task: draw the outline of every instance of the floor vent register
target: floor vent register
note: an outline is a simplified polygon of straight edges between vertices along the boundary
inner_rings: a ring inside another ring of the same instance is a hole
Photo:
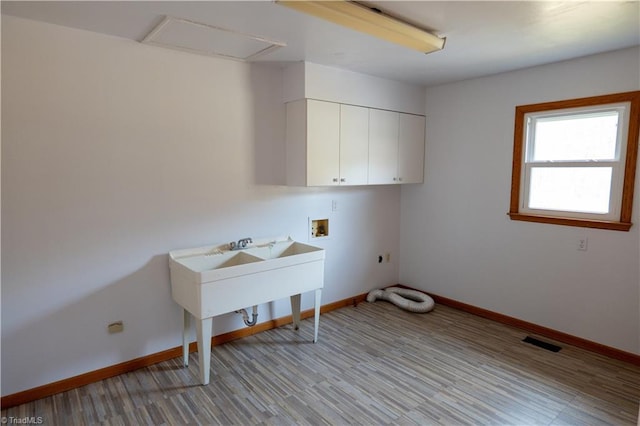
[[[522,341],[539,347],[553,352],[559,352],[561,349],[561,347],[550,343],[539,340],[530,336],[526,336]]]

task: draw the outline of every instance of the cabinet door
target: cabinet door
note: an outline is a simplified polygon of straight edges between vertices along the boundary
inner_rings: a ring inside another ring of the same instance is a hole
[[[368,174],[368,154],[369,132],[369,108],[347,105],[341,105],[340,110],[340,185],[362,185],[367,184]]]
[[[424,179],[424,159],[425,137],[425,117],[421,116],[406,114],[400,114],[399,139],[398,162],[398,178],[400,183],[422,183]]]
[[[340,153],[339,149],[340,139],[340,104],[313,100],[307,100],[307,186],[314,186],[339,185],[339,167]]]
[[[398,149],[399,113],[384,110],[370,109],[369,114],[370,119],[369,124],[369,151],[368,172],[369,176],[368,181],[369,184],[384,184],[397,183]]]

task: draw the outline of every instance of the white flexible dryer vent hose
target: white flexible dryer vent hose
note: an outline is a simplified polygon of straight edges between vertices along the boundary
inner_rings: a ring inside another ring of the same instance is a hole
[[[418,313],[425,313],[431,311],[434,307],[434,302],[432,298],[426,294],[415,290],[408,289],[397,287],[390,287],[383,290],[377,289],[368,293],[367,298],[367,302],[374,302],[378,299],[388,301],[405,310]]]

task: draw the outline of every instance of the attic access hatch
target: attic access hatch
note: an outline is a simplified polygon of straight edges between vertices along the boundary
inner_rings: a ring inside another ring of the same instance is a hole
[[[221,57],[243,61],[249,61],[287,45],[286,43],[272,40],[259,36],[240,32],[180,18],[167,16],[143,39],[142,43],[194,53]]]

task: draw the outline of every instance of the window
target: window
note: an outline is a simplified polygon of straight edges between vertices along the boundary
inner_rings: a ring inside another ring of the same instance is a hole
[[[510,214],[511,219],[574,226],[628,231],[632,225],[631,220],[640,116],[640,91],[631,92],[516,107]]]

